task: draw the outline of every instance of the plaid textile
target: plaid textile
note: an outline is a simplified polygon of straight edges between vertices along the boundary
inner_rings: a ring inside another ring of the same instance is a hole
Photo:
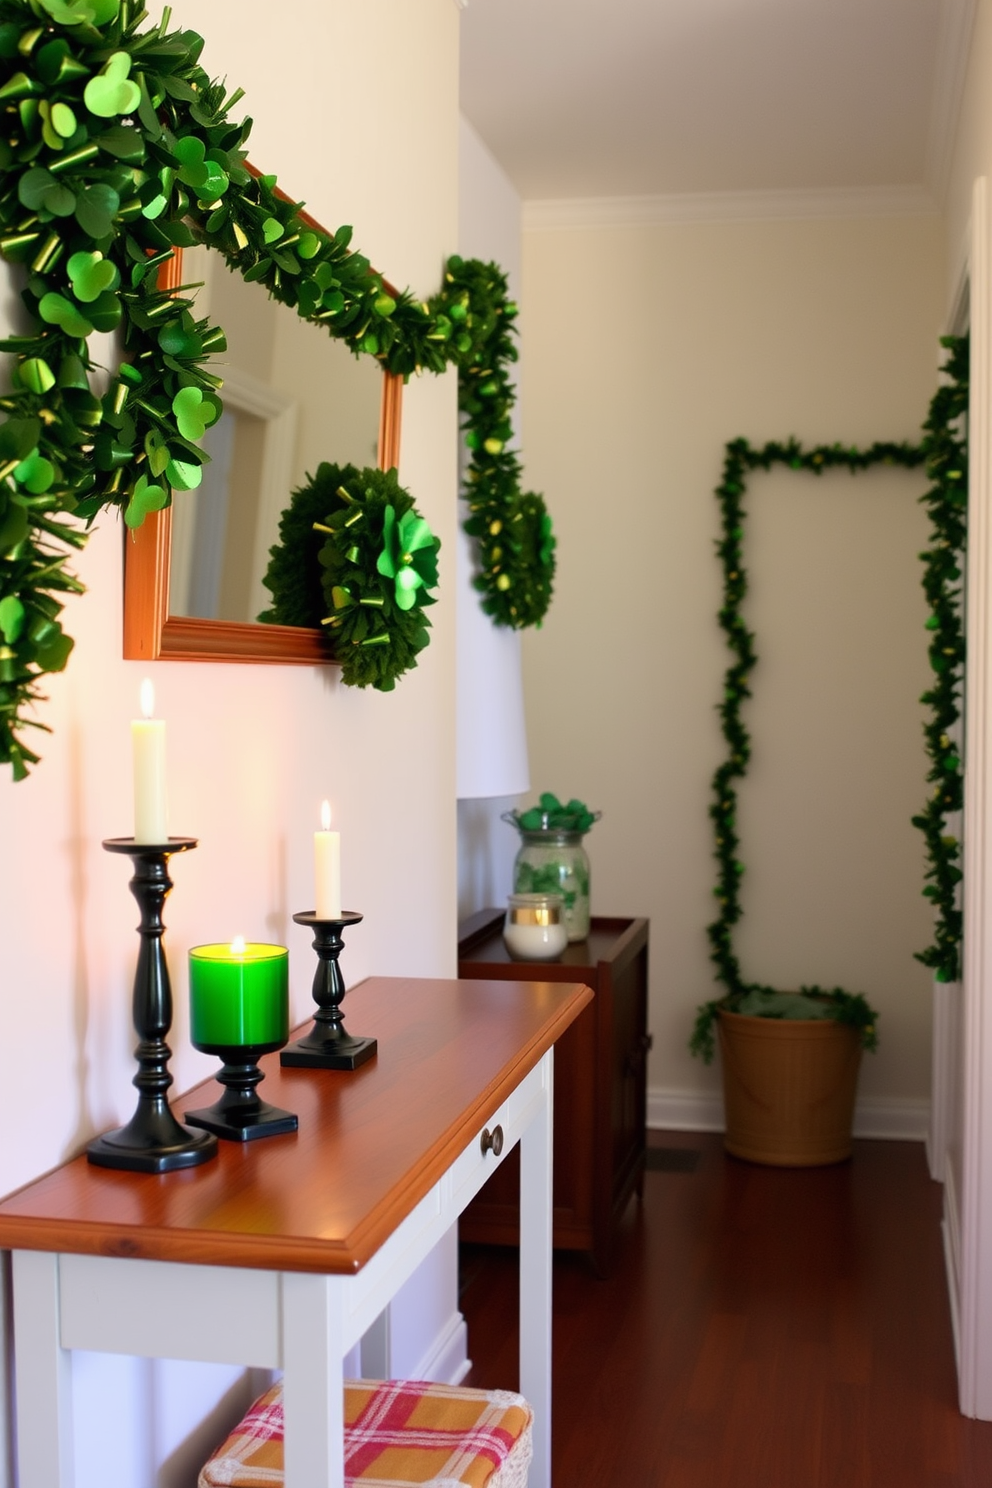
[[[406,1380],[402,1381],[347,1381],[345,1385],[345,1482],[368,1488],[403,1488],[407,1485],[433,1485],[437,1488],[485,1488],[531,1425],[532,1412],[521,1396],[504,1391],[491,1392]],[[282,1386],[277,1385],[257,1399],[237,1427],[201,1470],[197,1488],[273,1488],[284,1483]]]

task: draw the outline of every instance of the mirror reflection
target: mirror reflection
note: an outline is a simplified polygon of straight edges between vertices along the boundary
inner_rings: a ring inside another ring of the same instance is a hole
[[[174,494],[168,612],[172,616],[235,622],[255,621],[272,599],[262,582],[282,512],[292,492],[325,459],[365,467],[377,465],[383,371],[371,357],[355,358],[345,346],[300,319],[293,310],[269,298],[264,288],[230,271],[220,256],[201,247],[184,251],[182,273],[185,284],[203,283],[196,295],[196,315],[224,328],[229,349],[211,361],[211,369],[223,378],[224,415],[206,434],[202,443],[210,457],[200,489]]]

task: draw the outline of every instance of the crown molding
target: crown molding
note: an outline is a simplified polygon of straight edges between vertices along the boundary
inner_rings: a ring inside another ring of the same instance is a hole
[[[938,203],[943,204],[949,179],[966,76],[976,8],[975,0],[941,0],[940,25],[926,151],[924,179],[931,194]]]
[[[547,231],[635,225],[770,220],[929,216],[938,213],[937,201],[924,186],[865,187],[670,194],[647,196],[533,200],[522,202],[522,223],[524,231]]]

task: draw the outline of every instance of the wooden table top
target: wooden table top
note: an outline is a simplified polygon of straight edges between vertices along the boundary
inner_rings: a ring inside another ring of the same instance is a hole
[[[240,1143],[220,1141],[218,1158],[195,1168],[157,1175],[103,1169],[78,1157],[0,1202],[0,1247],[298,1271],[351,1272],[359,1269],[437,1181],[460,1151],[580,1012],[593,995],[588,987],[558,983],[372,978],[349,991],[344,1007],[349,1033],[378,1038],[378,1053],[370,1062],[352,1072],[281,1068],[276,1054],[264,1057],[261,1097],[300,1116],[298,1133]],[[211,1079],[175,1103],[177,1113],[214,1102],[222,1089]]]

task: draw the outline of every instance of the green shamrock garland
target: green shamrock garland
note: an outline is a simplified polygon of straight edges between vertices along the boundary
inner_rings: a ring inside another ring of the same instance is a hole
[[[920,555],[924,566],[923,588],[932,611],[926,623],[930,633],[929,660],[934,675],[932,685],[921,698],[930,715],[924,731],[932,794],[912,823],[924,833],[927,861],[925,896],[932,901],[935,912],[934,941],[916,957],[932,969],[938,982],[953,982],[960,978],[960,947],[963,924],[959,901],[961,843],[945,829],[946,816],[963,806],[963,767],[958,748],[950,736],[960,717],[965,646],[962,613],[962,565],[966,546],[968,471],[967,442],[963,427],[968,411],[969,379],[969,338],[948,336],[941,341],[948,353],[943,370],[947,379],[932,399],[922,445],[930,487],[921,499],[928,509],[933,533],[928,548]]]
[[[438,582],[437,554],[440,544],[397,479],[396,473],[321,463],[315,476],[296,492],[280,523],[280,543],[273,548],[264,582],[273,594],[273,605],[259,618],[270,623],[324,625],[330,629],[345,683],[389,692],[401,674],[415,665],[418,653],[428,644],[429,621],[421,609],[435,602],[429,592]]]
[[[477,541],[481,568],[474,585],[483,593],[482,608],[496,623],[515,628],[541,624],[550,603],[555,570],[555,540],[543,497],[520,489],[521,463],[509,446],[512,435],[511,415],[515,396],[508,368],[518,357],[513,338],[517,307],[508,298],[506,277],[496,264],[452,257],[448,262],[444,288],[431,304],[448,342],[449,354],[459,368],[459,407],[465,419],[466,439],[471,455],[466,494],[470,514],[464,530]]]
[[[200,483],[205,457],[198,441],[221,413],[220,380],[207,365],[226,345],[222,330],[196,318],[192,298],[160,288],[160,272],[177,248],[203,242],[222,254],[232,269],[393,373],[440,372],[454,359],[469,377],[474,352],[499,380],[506,338],[491,344],[491,300],[483,312],[464,302],[462,286],[449,279],[432,309],[408,293],[392,294],[364,256],[350,248],[351,228],[322,233],[276,188],[276,178],[251,169],[244,148],[252,123],[229,118],[242,95],[212,81],[198,64],[203,40],[190,30],[169,31],[169,11],[156,27],[132,0],[0,0],[0,255],[22,268],[29,329],[0,343],[13,358],[10,393],[0,398],[0,756],[21,780],[38,757],[24,741],[41,677],[64,667],[73,643],[61,627],[62,595],[81,590],[66,563],[98,511],[116,506],[130,527]],[[501,601],[491,613],[498,622],[519,625],[539,620],[531,570],[553,568],[551,531],[533,505],[539,498],[519,497],[512,461],[494,501],[503,502],[510,533],[501,564],[489,552],[481,576]],[[90,335],[120,329],[125,358],[102,398],[91,390]],[[481,444],[494,437],[480,412]]]
[[[733,943],[734,927],[741,918],[740,885],[744,870],[736,827],[737,794],[735,782],[745,776],[750,756],[750,738],[743,720],[742,705],[751,694],[748,680],[757,660],[753,637],[740,611],[748,587],[743,558],[746,483],[749,472],[779,465],[820,475],[827,469],[845,468],[853,474],[881,463],[916,469],[925,458],[919,446],[877,442],[865,450],[836,444],[805,449],[796,441],[770,442],[757,449],[741,438],[726,445],[722,482],[715,492],[721,508],[722,534],[716,546],[723,567],[724,599],[718,617],[733,659],[725,674],[723,698],[718,708],[729,755],[714,773],[709,814],[714,826],[718,880],[713,892],[720,906],[717,919],[707,928],[716,977],[727,989],[720,998],[700,1005],[690,1043],[691,1051],[709,1063],[714,1053],[714,1025],[721,1009],[736,1012],[757,1007],[753,994],[774,993],[774,988],[744,981]],[[840,988],[826,990],[813,985],[801,988],[801,994],[834,1019],[859,1027],[864,1048],[876,1048],[876,1014],[862,994],[851,994]],[[768,1002],[760,1002],[762,1016],[771,1016]]]

